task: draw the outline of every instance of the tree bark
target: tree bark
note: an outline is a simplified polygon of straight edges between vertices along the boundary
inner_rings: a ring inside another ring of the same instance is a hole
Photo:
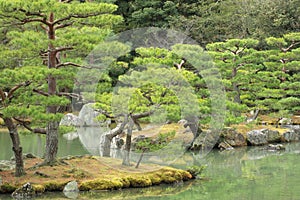
[[[102,156],[106,157],[110,157],[111,142],[113,138],[122,133],[123,133],[125,125],[128,123],[128,118],[129,117],[125,116],[124,121],[120,124],[118,124],[116,128],[113,129],[106,134],[102,136],[102,140],[100,142],[100,151],[102,155]]]
[[[45,164],[50,164],[50,165],[56,162],[56,159],[58,147],[58,132],[59,122],[57,121],[51,121],[47,123],[46,145],[45,156]],[[52,43],[50,42],[48,48],[48,68],[50,69],[55,68],[56,64],[57,64],[56,55],[57,53]],[[52,74],[48,74],[48,94],[51,96],[56,95],[56,91],[57,87],[56,83],[56,79]],[[51,40],[55,40],[55,29],[53,24],[54,20],[54,14],[50,13],[49,19],[50,25],[48,25],[48,39],[51,41]],[[52,114],[56,114],[57,109],[57,105],[52,105],[47,107],[47,113]]]
[[[129,117],[129,121],[127,131],[126,138],[125,149],[124,154],[123,161],[122,165],[129,166],[130,166],[130,153],[131,145],[132,131],[134,124],[134,122],[131,117]]]
[[[15,174],[16,177],[21,177],[19,176],[25,175],[24,165],[22,152],[22,148],[20,145],[20,141],[18,132],[16,126],[11,118],[4,118],[4,120],[5,124],[9,131],[11,139],[13,145],[12,149],[14,153],[16,163]]]
[[[59,122],[55,121],[50,121],[52,122],[48,122],[47,127],[46,142],[45,159],[44,163],[50,165],[54,164],[56,161],[56,157],[58,149],[58,132]]]

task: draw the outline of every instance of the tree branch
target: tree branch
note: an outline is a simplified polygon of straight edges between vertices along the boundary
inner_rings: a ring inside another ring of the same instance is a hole
[[[74,21],[69,22],[64,24],[57,25],[55,28],[55,30],[63,28],[70,26],[74,24]]]
[[[28,124],[29,122],[30,124],[30,122],[19,119],[15,117],[13,119],[17,121],[19,123],[25,128],[30,131],[34,133],[46,134],[46,129],[42,128],[31,128]]]
[[[80,99],[82,96],[80,94],[72,93],[60,92],[59,91],[58,96],[67,96],[68,97]]]
[[[69,62],[65,62],[67,63],[61,63],[56,65],[55,68],[58,68],[66,66],[72,66],[81,68],[92,69],[92,67],[83,66],[75,63]]]
[[[156,109],[160,107],[160,104],[159,104],[154,107],[156,108],[147,112],[135,114],[132,114],[131,117],[135,120],[140,118],[147,117],[151,115],[155,112]]]
[[[81,18],[81,19],[90,17],[97,16],[102,14],[106,14],[102,12],[98,12],[100,13],[96,13],[82,14],[72,14],[60,19],[55,20],[52,24],[53,25],[59,24],[65,21],[67,21],[71,19],[72,18]]]
[[[11,98],[14,92],[16,91],[23,86],[25,86],[25,87],[30,85],[32,82],[33,81],[26,81],[22,83],[20,83],[20,84],[13,87],[8,93],[7,98]]]
[[[281,51],[285,53],[295,46],[299,44],[300,44],[300,42],[293,42],[289,47],[285,48],[281,48]]]
[[[33,92],[40,94],[44,96],[47,96],[48,98],[49,94],[49,93],[36,89],[33,89]]]
[[[117,125],[117,127],[109,131],[110,132],[105,135],[110,139],[110,140],[116,136],[122,133],[126,124],[128,123],[128,115],[125,115],[124,117],[124,121],[121,123]]]
[[[71,47],[59,47],[61,48],[57,48],[53,51],[57,52],[55,53],[69,50],[73,50],[75,48]]]

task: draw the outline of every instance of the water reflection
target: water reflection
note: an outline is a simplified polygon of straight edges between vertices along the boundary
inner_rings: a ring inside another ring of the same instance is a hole
[[[194,181],[186,183],[182,185],[163,185],[151,188],[127,189],[119,191],[105,191],[80,193],[78,198],[81,199],[182,199],[218,199],[227,200],[238,199],[253,200],[257,199],[270,200],[300,199],[300,188],[299,184],[300,172],[300,143],[283,144],[287,150],[275,152],[265,150],[263,147],[237,148],[231,151],[212,151],[204,157],[196,153],[185,153],[180,156],[169,153],[165,153],[147,156],[143,159],[143,163],[149,162],[164,161],[172,166],[185,169],[187,165],[207,165],[204,175],[210,179],[207,181]],[[101,129],[83,129],[77,130],[77,137],[75,133],[68,136],[60,136],[59,151],[60,155],[70,155],[87,154],[100,155],[99,148],[100,134],[105,132]],[[21,141],[24,148],[24,152],[31,152],[38,155],[43,154],[45,142],[44,136],[31,134],[27,135],[21,135]],[[6,133],[0,133],[0,159],[8,159],[12,156],[9,135]],[[50,193],[37,198],[38,199],[63,199],[63,193]],[[113,157],[122,157],[122,152],[113,149]],[[10,196],[0,196],[0,199],[10,199]],[[173,160],[169,164],[167,160]],[[172,148],[166,150],[171,152]]]

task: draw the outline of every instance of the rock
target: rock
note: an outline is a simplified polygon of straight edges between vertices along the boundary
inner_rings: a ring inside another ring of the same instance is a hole
[[[78,196],[79,191],[77,182],[76,181],[72,181],[70,182],[64,187],[63,192],[65,196],[71,199],[76,199]]]
[[[262,129],[261,132],[266,135],[266,139],[268,143],[276,142],[280,142],[281,138],[279,131],[266,129]]]
[[[70,141],[78,138],[79,136],[77,131],[73,131],[75,132],[71,132],[64,134],[63,135],[64,138]]]
[[[0,171],[11,170],[13,170],[15,167],[15,161],[1,160],[0,163]]]
[[[77,182],[76,181],[72,181],[70,182],[64,187],[63,192],[78,192],[79,191]]]
[[[210,149],[214,148],[218,141],[219,136],[217,135],[219,134],[213,134],[210,130],[208,131],[203,131],[195,140],[192,145],[187,148],[194,151],[201,150],[212,150]]]
[[[282,141],[285,142],[299,141],[300,139],[300,131],[299,131],[300,129],[291,129],[287,131],[288,132],[283,133],[282,137]]]
[[[83,106],[79,113],[79,116],[78,116],[82,123],[82,126],[100,126],[107,127],[110,123],[111,125],[111,120],[108,120],[104,122],[101,122],[97,120],[96,121],[96,117],[102,114],[94,109],[95,104],[93,103],[88,103]]]
[[[242,134],[237,132],[234,128],[224,128],[222,131],[220,138],[222,142],[223,141],[224,141],[230,145],[230,146],[235,147],[242,146],[246,146],[247,144],[246,138]]]
[[[62,119],[61,118],[60,125],[69,126],[73,126],[78,127],[82,125],[83,125],[83,123],[81,119],[77,116],[71,113],[66,114]]]
[[[2,178],[0,174],[0,187],[2,184]],[[0,171],[1,171],[1,170],[0,169]]]
[[[178,125],[179,124],[183,125],[187,123],[187,120],[183,119],[182,119],[178,121]]]
[[[268,143],[266,134],[261,131],[263,130],[253,130],[247,133],[247,141],[252,145],[256,146],[260,145],[264,145]]]
[[[275,151],[281,150],[285,150],[285,148],[282,144],[278,144],[274,145],[273,144],[269,144],[266,148],[266,150]]]
[[[22,187],[21,187],[17,189],[12,193],[12,197],[16,199],[29,199],[33,198],[36,194],[31,184],[29,183],[24,184]]]
[[[221,142],[218,146],[219,149],[222,150],[233,150],[234,149],[231,145],[226,142]]]
[[[288,125],[292,124],[292,119],[288,118],[283,118],[279,120],[278,124],[284,125]]]

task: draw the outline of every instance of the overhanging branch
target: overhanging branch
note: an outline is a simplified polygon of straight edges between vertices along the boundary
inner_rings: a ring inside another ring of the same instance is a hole
[[[42,128],[32,128],[29,126],[30,122],[20,119],[16,118],[17,117],[12,118],[17,121],[19,123],[25,128],[30,131],[34,133],[45,134],[46,134],[46,129]]]
[[[67,63],[61,63],[56,65],[55,68],[58,68],[66,66],[72,66],[82,68],[91,69],[93,68],[85,66],[70,62],[65,62]]]
[[[49,93],[36,89],[33,89],[33,92],[40,94],[44,96],[47,96],[48,98],[49,94]]]

